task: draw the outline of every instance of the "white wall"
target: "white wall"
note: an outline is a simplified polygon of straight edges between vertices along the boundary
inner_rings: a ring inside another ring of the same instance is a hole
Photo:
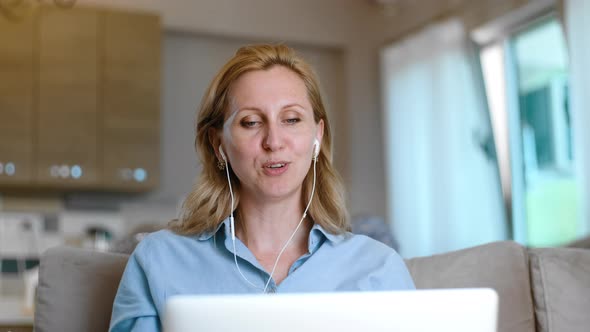
[[[78,0],[78,4],[89,4],[113,8],[154,11],[161,15],[163,24],[166,30],[187,31],[218,36],[226,36],[262,40],[280,40],[332,46],[343,46],[348,45],[350,38],[358,33],[358,26],[361,21],[363,13],[370,9],[363,1],[355,0],[271,0],[107,0]]]
[[[226,36],[241,41],[275,42],[280,41],[321,48],[338,46],[342,51],[341,61],[343,68],[334,84],[323,84],[327,94],[337,84],[343,85],[344,93],[330,100],[331,108],[348,113],[332,117],[335,127],[335,162],[345,181],[350,197],[350,210],[353,215],[363,213],[385,216],[385,192],[380,120],[377,77],[377,47],[365,27],[365,23],[371,20],[376,13],[376,9],[366,2],[355,0],[301,0],[297,1],[285,0],[203,0],[199,1],[179,0],[158,1],[154,0],[79,0],[79,3],[129,9],[154,11],[161,14],[165,31],[179,31],[222,39]],[[153,197],[165,197],[175,185],[186,191],[187,184],[178,179],[172,181],[164,172],[162,190]],[[174,143],[163,138],[163,149]],[[324,81],[323,68],[318,68],[320,81]],[[321,63],[320,67],[329,68],[331,61]],[[170,157],[167,151],[163,151],[163,159]],[[163,168],[168,168],[169,161],[164,161]],[[178,138],[186,141],[186,134]],[[186,152],[187,147],[183,146],[181,151]],[[164,127],[169,120],[163,119]],[[213,57],[216,64],[219,58]],[[164,91],[165,99],[169,92]],[[164,112],[168,106],[164,104]]]
[[[182,31],[215,37],[224,36],[245,40],[293,42],[310,45],[340,47],[344,52],[344,71],[342,75],[345,96],[337,101],[348,113],[341,121],[345,127],[340,127],[340,136],[335,144],[349,148],[339,148],[337,154],[350,195],[350,210],[352,214],[371,214],[387,217],[384,162],[383,155],[383,134],[381,128],[381,111],[379,88],[378,52],[382,46],[442,15],[457,14],[464,18],[468,28],[523,3],[522,0],[482,0],[477,2],[461,0],[422,0],[418,2],[409,1],[396,16],[388,16],[368,1],[354,0],[187,0],[77,0],[81,4],[89,4],[119,8],[154,11],[161,14],[165,31]],[[171,190],[165,186],[174,186],[176,182],[164,179],[164,192]],[[164,141],[165,146],[173,143]],[[197,167],[185,165],[181,167]]]

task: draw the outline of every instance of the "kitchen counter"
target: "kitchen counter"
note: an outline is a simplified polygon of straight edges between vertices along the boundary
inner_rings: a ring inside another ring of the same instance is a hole
[[[32,326],[34,318],[32,312],[27,312],[24,308],[23,299],[19,297],[12,297],[0,296],[0,326]]]

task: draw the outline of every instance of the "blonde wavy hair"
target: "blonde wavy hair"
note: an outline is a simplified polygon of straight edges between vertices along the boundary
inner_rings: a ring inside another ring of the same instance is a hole
[[[327,114],[321,96],[317,79],[311,67],[292,49],[284,45],[261,44],[242,47],[236,53],[222,68],[214,78],[204,95],[196,123],[195,147],[202,163],[202,170],[198,182],[184,201],[180,218],[172,221],[169,226],[176,233],[186,235],[200,234],[214,231],[230,213],[230,193],[225,172],[218,169],[215,151],[209,136],[210,128],[221,130],[229,107],[231,85],[244,73],[257,70],[267,70],[275,66],[282,66],[291,70],[299,76],[305,84],[310,102],[312,106],[316,124],[323,118],[324,126],[324,135],[317,163],[316,191],[308,213],[315,223],[319,224],[327,231],[333,234],[339,234],[351,229],[345,203],[345,194],[341,179],[332,165],[332,136]],[[313,178],[311,167],[302,186],[302,203],[310,194]],[[229,168],[237,208],[239,212],[239,180]]]

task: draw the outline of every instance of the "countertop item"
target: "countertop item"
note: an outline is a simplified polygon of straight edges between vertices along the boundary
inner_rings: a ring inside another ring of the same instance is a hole
[[[33,326],[34,317],[33,312],[24,309],[24,303],[23,298],[19,297],[4,297],[0,296],[0,325],[11,326]]]

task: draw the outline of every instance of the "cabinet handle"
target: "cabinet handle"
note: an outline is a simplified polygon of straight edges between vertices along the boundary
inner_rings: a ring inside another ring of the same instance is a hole
[[[62,178],[68,178],[70,174],[70,170],[68,166],[69,165],[63,165],[59,166],[59,176]]]
[[[81,166],[77,165],[73,165],[70,169],[70,173],[73,179],[79,179],[81,178],[83,174],[83,170]]]
[[[121,168],[118,170],[119,176],[120,178],[125,181],[143,182],[146,181],[146,180],[148,176],[148,172],[143,168],[134,168],[136,169],[128,168]]]
[[[11,176],[15,175],[16,171],[16,166],[14,162],[10,162],[10,161],[5,163],[0,162],[0,175],[2,174],[6,174],[7,176]]]
[[[66,164],[60,165],[52,165],[49,170],[50,176],[54,178],[61,178],[66,179],[70,177],[75,180],[80,179],[83,175],[83,168],[79,165],[76,164],[70,167],[70,166]]]
[[[122,180],[127,181],[131,180],[132,176],[132,170],[129,168],[122,168],[118,170],[119,176]]]
[[[55,178],[59,177],[60,173],[60,169],[59,166],[55,165],[52,165],[49,170],[50,176]]]
[[[147,172],[145,169],[141,168],[136,168],[133,173],[134,180],[138,182],[144,182],[147,178]]]

